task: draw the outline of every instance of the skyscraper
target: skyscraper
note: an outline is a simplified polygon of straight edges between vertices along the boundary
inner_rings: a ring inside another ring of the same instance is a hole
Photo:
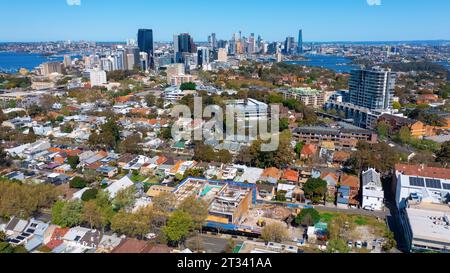
[[[293,54],[296,45],[295,44],[295,38],[293,37],[287,37],[285,42],[284,51],[285,54]]]
[[[297,50],[299,54],[303,54],[304,53],[303,48],[303,40],[302,29],[300,29],[299,32],[298,42],[298,46]]]
[[[375,67],[371,69],[360,69],[351,71],[351,75],[349,81],[349,88],[350,102],[355,105],[367,108],[371,110],[385,110],[391,108],[393,100],[396,77],[396,73],[392,72],[389,70],[385,70],[379,67]]]
[[[211,48],[216,49],[217,47],[217,42],[216,33],[212,33],[211,35],[211,39],[210,44],[211,44]]]
[[[177,36],[178,38],[178,51],[176,52],[185,53],[195,53],[196,49],[194,44],[193,39],[188,33],[184,33]]]
[[[140,52],[144,52],[148,54],[149,61],[149,65],[152,66],[152,62],[154,49],[153,42],[153,31],[150,29],[139,29],[138,32],[138,45]]]
[[[197,62],[199,67],[203,67],[209,64],[210,62],[210,53],[209,48],[205,47],[199,47],[197,52],[198,60]]]

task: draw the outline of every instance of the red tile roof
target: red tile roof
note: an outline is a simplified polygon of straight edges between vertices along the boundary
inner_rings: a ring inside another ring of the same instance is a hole
[[[420,165],[397,164],[395,167],[396,171],[400,172],[406,175],[413,176],[427,177],[431,178],[446,179],[450,179],[450,168],[446,168],[428,167]]]
[[[285,170],[283,174],[282,179],[289,181],[296,182],[298,182],[299,177],[299,173],[297,171],[291,170]]]
[[[145,241],[143,241],[135,239],[130,239],[130,238],[122,241],[112,252],[113,253],[143,253],[148,246],[148,243]]]
[[[358,177],[356,176],[347,175],[343,175],[341,181],[341,185],[344,186],[348,186],[354,188],[359,188],[360,186],[360,181]]]
[[[67,234],[70,229],[68,228],[56,228],[53,233],[50,241],[46,246],[52,250],[62,244],[63,242],[62,238]]]
[[[263,174],[260,176],[265,177],[269,177],[273,178],[278,179],[281,177],[281,171],[278,169],[274,167],[272,167],[264,170]]]
[[[317,146],[316,146],[312,144],[307,144],[302,148],[301,155],[311,156],[315,154],[316,154],[317,150]]]

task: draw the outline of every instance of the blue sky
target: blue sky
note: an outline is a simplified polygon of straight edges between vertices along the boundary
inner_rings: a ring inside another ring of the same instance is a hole
[[[216,32],[219,39],[231,39],[232,33],[242,30],[243,34],[253,33],[262,35],[265,40],[281,40],[290,35],[296,36],[299,28],[303,28],[305,41],[365,41],[450,39],[450,1],[444,0],[0,0],[0,41],[31,41],[70,40],[120,41],[135,37],[138,28],[153,28],[156,41],[169,41],[174,33],[187,32],[191,33],[196,41],[205,41],[209,33]]]

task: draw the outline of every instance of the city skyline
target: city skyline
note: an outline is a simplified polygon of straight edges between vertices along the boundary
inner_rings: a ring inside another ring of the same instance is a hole
[[[405,0],[363,0],[341,1],[284,1],[275,12],[269,1],[240,1],[232,0],[225,3],[196,0],[187,1],[173,0],[161,2],[149,1],[116,1],[107,6],[97,0],[76,1],[72,0],[38,1],[23,0],[19,1],[5,0],[0,4],[13,10],[20,10],[20,14],[6,13],[0,20],[0,42],[32,42],[66,40],[112,41],[123,41],[129,38],[136,38],[136,29],[141,28],[153,29],[155,41],[171,41],[174,33],[190,33],[196,41],[206,41],[211,32],[217,33],[217,39],[230,39],[233,33],[241,31],[247,36],[251,33],[259,34],[267,41],[282,41],[289,36],[297,37],[298,30],[303,28],[303,38],[305,42],[362,41],[403,41],[426,40],[450,40],[449,20],[445,13],[450,7],[450,3],[440,1],[439,5],[429,5],[430,1],[418,0],[409,1]],[[39,24],[37,29],[29,26]]]

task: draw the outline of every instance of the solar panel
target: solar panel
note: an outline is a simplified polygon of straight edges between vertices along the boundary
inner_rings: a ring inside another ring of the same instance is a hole
[[[450,190],[450,184],[441,184],[443,185],[443,189]]]
[[[425,185],[424,179],[422,178],[415,177],[411,177],[409,178],[410,182],[410,185],[413,186],[420,187],[424,187]]]
[[[439,189],[443,188],[441,186],[441,181],[436,179],[426,179],[426,186],[429,188]]]

